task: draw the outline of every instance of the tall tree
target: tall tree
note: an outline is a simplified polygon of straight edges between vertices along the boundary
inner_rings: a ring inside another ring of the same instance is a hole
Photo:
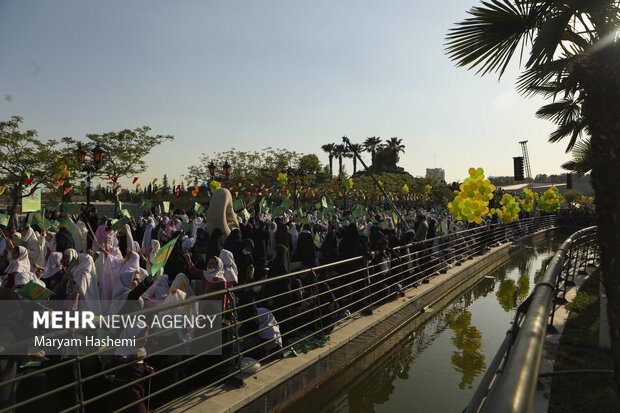
[[[335,155],[336,144],[332,143],[328,144],[322,145],[322,150],[328,154],[329,166],[329,170],[330,176],[333,176],[333,158]]]
[[[19,126],[24,122],[20,116],[14,116],[8,121],[0,122],[0,185],[7,186],[6,190],[11,199],[11,210],[15,211],[20,199],[30,194],[23,195],[23,190],[29,179],[34,183],[43,184],[50,182],[49,164],[53,161],[55,152],[51,146],[43,143],[37,139],[37,132],[33,130],[21,131]]]
[[[405,145],[402,144],[402,139],[400,139],[396,137],[392,137],[386,142],[385,147],[385,148],[393,153],[397,164],[400,159],[399,155],[400,153],[401,152],[405,153]]]
[[[347,148],[344,144],[339,144],[335,146],[334,152],[334,156],[338,158],[339,167],[339,171],[338,176],[341,176],[343,173],[343,159],[351,156]]]
[[[170,135],[149,135],[150,129],[147,125],[133,130],[126,129],[118,132],[109,132],[101,134],[87,134],[88,143],[83,144],[84,150],[90,152],[97,144],[105,151],[103,165],[93,175],[105,177],[114,176],[118,178],[137,175],[145,171],[147,167],[145,157],[149,155],[154,148],[167,141],[173,141],[174,137]],[[70,148],[78,148],[78,141],[72,138],[63,138],[62,141]]]
[[[530,55],[525,61],[524,69],[517,82],[518,90],[525,95],[539,94],[564,106],[571,120],[564,123],[566,129],[550,137],[553,142],[570,135],[569,150],[579,137],[578,126],[581,121],[591,138],[592,182],[596,195],[602,278],[608,299],[608,311],[617,393],[620,394],[620,261],[617,257],[620,246],[620,180],[616,178],[620,169],[620,123],[618,117],[620,106],[620,38],[618,31],[620,24],[620,2],[616,0],[594,0],[590,1],[494,0],[469,10],[470,17],[457,24],[447,35],[447,54],[460,66],[478,69],[478,74],[498,73],[500,79],[517,50],[521,62],[524,52]],[[580,112],[576,113],[574,103],[580,105]]]
[[[163,195],[169,195],[171,190],[167,176],[167,174],[164,174],[162,181],[162,191]]]
[[[350,153],[353,159],[353,173],[354,175],[357,171],[357,158],[354,153],[358,153],[362,152],[363,148],[361,144],[351,144],[351,149]]]
[[[382,142],[380,137],[369,137],[364,141],[363,146],[366,151],[371,153],[371,158],[372,168],[374,172],[376,169],[376,162],[375,164],[376,152],[379,147],[380,147],[381,143]]]

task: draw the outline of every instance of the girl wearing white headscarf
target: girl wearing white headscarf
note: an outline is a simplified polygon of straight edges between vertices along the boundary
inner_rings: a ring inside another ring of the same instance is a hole
[[[227,281],[237,283],[238,281],[238,269],[236,264],[234,260],[233,254],[228,250],[222,249],[219,257],[223,264],[224,268],[224,279]]]
[[[156,257],[156,256],[160,249],[160,245],[159,241],[155,240],[151,240],[150,244],[149,244],[147,252],[146,269],[149,274],[151,273],[151,269]],[[163,274],[163,268],[161,268],[154,276],[158,276]]]
[[[5,270],[6,274],[10,274],[22,272],[26,271],[30,271],[30,262],[27,249],[21,246],[17,246],[9,257],[11,262]]]
[[[45,284],[48,289],[54,291],[57,285],[62,281],[64,274],[64,269],[62,263],[63,254],[59,252],[52,252],[49,257],[46,264],[44,271],[41,277]]]
[[[258,335],[264,342],[262,349],[264,350],[264,354],[257,355],[257,359],[261,359],[268,355],[277,351],[282,348],[282,341],[279,326],[272,313],[266,308],[258,307],[260,308],[256,308],[256,314],[259,316],[257,320],[259,332]]]
[[[146,251],[151,242],[152,236],[152,230],[154,229],[155,225],[155,221],[152,216],[151,218],[150,215],[147,219],[148,223],[145,229],[142,242],[142,248],[145,252]]]
[[[157,305],[162,304],[168,295],[170,290],[168,283],[169,283],[168,275],[166,274],[155,277],[155,282],[146,290],[142,296],[142,298],[147,299],[153,301]]]
[[[117,281],[114,285],[112,296],[112,303],[110,303],[110,314],[119,314],[123,309],[127,303],[130,294],[140,283],[140,273],[137,271],[128,271],[120,273]],[[137,309],[141,308],[142,304],[142,299],[139,295],[138,299],[139,303]]]
[[[96,314],[101,314],[101,309],[99,305],[100,298],[95,267],[92,257],[84,252],[78,255],[78,261],[72,275],[79,298],[81,300],[85,301],[88,309]]]

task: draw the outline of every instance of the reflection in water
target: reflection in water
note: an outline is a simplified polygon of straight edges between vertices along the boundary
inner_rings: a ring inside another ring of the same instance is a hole
[[[501,280],[499,287],[496,293],[496,296],[501,307],[507,312],[512,310],[519,305],[527,296],[529,292],[530,282],[529,275],[525,273],[518,278],[516,285],[514,280],[508,279]]]
[[[462,390],[466,388],[472,389],[474,378],[481,374],[486,368],[485,357],[480,351],[482,344],[482,335],[476,327],[471,325],[471,320],[472,316],[471,312],[463,308],[453,307],[446,312],[445,319],[454,334],[451,341],[458,351],[454,351],[451,358],[452,364],[457,371],[463,375],[458,386]]]

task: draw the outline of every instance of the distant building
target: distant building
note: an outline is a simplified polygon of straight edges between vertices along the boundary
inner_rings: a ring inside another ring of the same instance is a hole
[[[436,177],[440,179],[441,181],[445,182],[445,171],[441,168],[427,168],[426,171],[426,178]]]

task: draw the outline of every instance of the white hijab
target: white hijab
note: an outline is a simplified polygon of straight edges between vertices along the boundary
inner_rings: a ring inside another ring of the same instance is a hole
[[[217,257],[213,257],[217,263],[216,269],[212,270],[207,270],[203,271],[203,276],[207,282],[224,281],[224,265],[221,259]]]
[[[259,336],[264,339],[269,340],[275,340],[276,344],[282,345],[281,335],[280,333],[279,326],[272,313],[268,309],[264,308],[257,308],[256,310],[258,315],[259,327]]]
[[[30,272],[30,261],[28,255],[28,251],[23,246],[18,246],[19,255],[17,259],[11,261],[11,262],[5,271],[6,274],[10,274],[16,272],[18,273],[23,272]]]
[[[62,267],[62,263],[61,263],[63,255],[59,252],[52,252],[49,257],[46,264],[43,274],[41,278],[43,279],[47,279],[53,276],[60,271]]]
[[[91,256],[85,253],[81,253],[79,256],[77,265],[73,271],[73,279],[81,298],[87,302],[86,304],[89,309],[97,314],[101,314],[98,302],[100,299],[99,291],[97,283],[97,277],[94,263]]]
[[[238,281],[238,269],[236,264],[234,260],[233,254],[228,250],[222,249],[219,257],[223,263],[224,271],[224,277],[226,281],[237,283]]]
[[[164,274],[156,277],[154,283],[143,293],[142,297],[154,301],[158,305],[162,304],[166,297],[168,296],[170,289],[168,285],[168,274]]]

